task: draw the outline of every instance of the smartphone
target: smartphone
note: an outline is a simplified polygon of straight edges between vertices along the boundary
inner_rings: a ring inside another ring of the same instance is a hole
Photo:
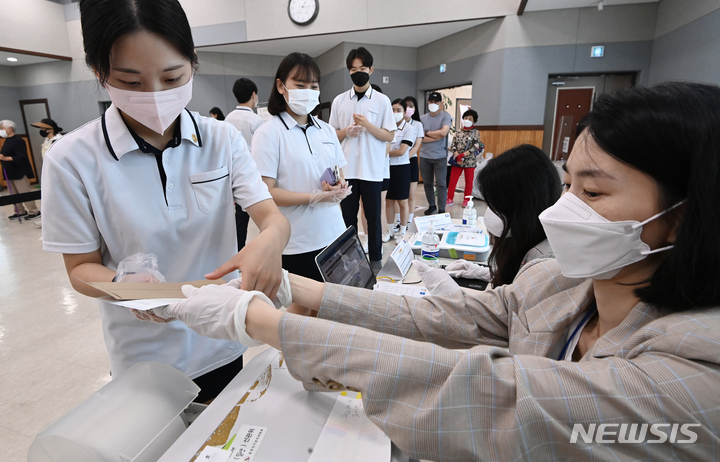
[[[320,179],[320,184],[321,186],[323,181],[324,181],[331,185],[335,185],[337,182],[336,170],[332,168],[327,168],[323,174]]]

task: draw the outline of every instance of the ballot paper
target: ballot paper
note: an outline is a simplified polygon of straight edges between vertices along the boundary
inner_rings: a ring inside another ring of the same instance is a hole
[[[227,462],[230,458],[232,454],[231,451],[223,449],[210,446],[205,447],[196,460],[199,462]]]
[[[374,291],[389,293],[393,295],[408,296],[418,298],[423,297],[430,294],[427,288],[421,286],[388,282],[386,281],[378,281],[373,288]]]
[[[385,461],[390,460],[391,454],[391,442],[387,435],[370,421],[365,414],[360,393],[343,391],[338,397],[319,438],[314,447],[308,462],[333,462],[337,461],[350,462]]]
[[[105,302],[125,308],[134,309],[140,311],[147,311],[156,308],[164,307],[183,299],[180,298],[156,299],[130,300],[116,300],[108,298],[104,298]]]

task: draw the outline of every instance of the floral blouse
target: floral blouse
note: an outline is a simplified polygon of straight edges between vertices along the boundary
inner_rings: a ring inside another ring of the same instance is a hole
[[[479,138],[479,130],[472,128],[474,129],[456,131],[454,135],[450,150],[453,153],[458,152],[463,153],[468,152],[460,164],[461,168],[474,168],[477,164],[477,156],[481,154],[484,149],[484,145]]]

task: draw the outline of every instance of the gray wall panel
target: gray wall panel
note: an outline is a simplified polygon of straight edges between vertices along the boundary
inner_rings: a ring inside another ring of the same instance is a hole
[[[347,69],[343,68],[334,71],[326,75],[322,75],[320,86],[321,93],[320,97],[321,103],[328,102],[332,102],[336,96],[349,89],[352,85]]]
[[[21,127],[22,123],[22,116],[19,103],[19,95],[16,87],[10,87],[0,86],[0,120],[11,120]],[[18,132],[23,133],[25,132],[24,128],[18,127]]]
[[[656,83],[673,80],[689,80],[716,84],[720,83],[720,9],[707,15],[656,39],[654,43],[649,82]]]
[[[272,86],[273,78],[269,77],[249,76],[213,75],[202,75],[196,74],[194,78],[193,87],[193,98],[187,107],[191,110],[199,112],[202,116],[209,116],[209,110],[217,105],[223,112],[226,115],[236,107],[237,102],[232,92],[232,88],[236,80],[241,77],[249,78],[257,85],[259,101],[263,103],[267,102]]]
[[[404,71],[376,69],[371,76],[370,82],[379,85],[385,95],[389,97],[391,101],[395,99],[416,94],[417,88],[417,73],[414,71]],[[389,83],[382,83],[382,76],[389,76]]]
[[[19,99],[47,99],[51,116],[66,132],[73,130],[94,119],[101,115],[100,101],[110,101],[107,92],[95,81],[82,81],[77,82],[49,84],[24,87],[18,87]]]
[[[499,125],[543,125],[545,107],[547,78],[549,74],[621,72],[622,71],[639,71],[639,85],[646,82],[650,67],[650,57],[652,50],[652,41],[607,43],[604,58],[590,58],[590,45],[566,45],[539,47],[509,48],[505,50],[505,56],[502,74],[502,104],[500,110]]]
[[[417,86],[419,92],[436,89],[456,86],[473,83],[473,106],[479,113],[478,125],[497,125],[499,121],[500,106],[502,86],[503,65],[506,50],[499,50],[478,56],[447,63],[447,71],[441,75],[437,67],[435,67],[418,71]],[[427,102],[421,101],[425,96],[418,96],[421,112],[425,112]]]

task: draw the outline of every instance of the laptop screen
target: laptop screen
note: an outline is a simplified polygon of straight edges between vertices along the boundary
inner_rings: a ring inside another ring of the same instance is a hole
[[[354,227],[350,226],[334,241],[316,256],[316,263],[325,282],[348,286],[372,289],[376,281],[375,275],[370,266]]]

